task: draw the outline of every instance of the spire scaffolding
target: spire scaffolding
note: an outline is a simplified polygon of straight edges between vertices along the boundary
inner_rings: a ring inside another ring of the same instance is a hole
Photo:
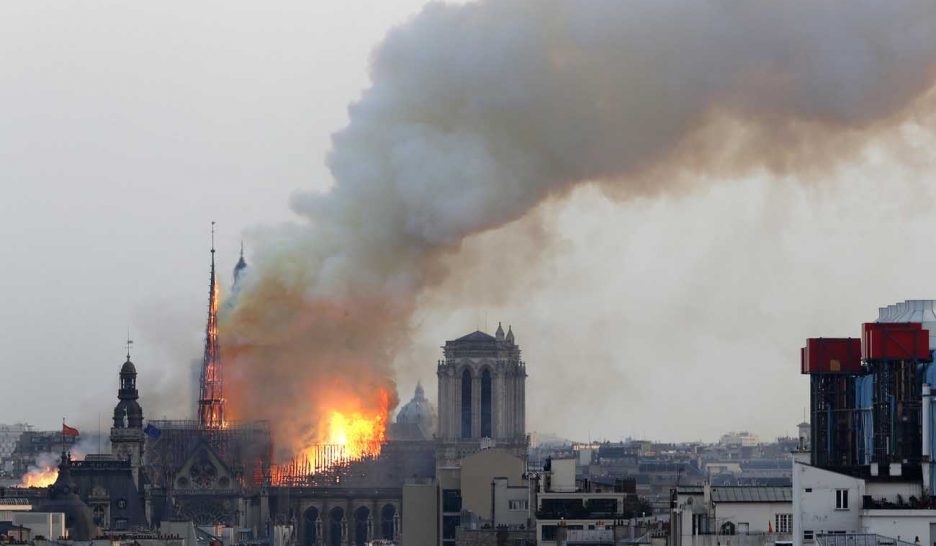
[[[217,316],[218,308],[218,286],[215,269],[215,253],[214,242],[215,222],[211,221],[211,262],[209,288],[209,306],[205,346],[200,381],[200,396],[198,404],[198,419],[200,427],[211,429],[223,428],[224,424],[223,372],[218,337]]]

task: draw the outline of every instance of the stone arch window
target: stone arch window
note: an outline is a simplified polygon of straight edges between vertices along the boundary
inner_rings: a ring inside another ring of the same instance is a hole
[[[355,546],[364,546],[368,539],[369,532],[368,532],[370,512],[367,507],[361,506],[354,513],[354,542]]]
[[[385,504],[381,510],[381,538],[388,540],[394,540],[394,528],[396,509],[393,504]]]
[[[480,396],[480,414],[481,418],[480,431],[480,437],[492,438],[492,378],[490,369],[485,368],[481,375]]]
[[[468,369],[465,369],[462,374],[461,381],[461,438],[467,439],[472,437],[472,378]]]
[[[343,541],[343,528],[344,510],[339,507],[335,507],[329,512],[328,541],[328,546],[341,546]]]
[[[310,507],[304,512],[303,521],[304,526],[303,539],[303,546],[315,546],[319,539],[318,535],[319,513],[318,509],[314,507]]]

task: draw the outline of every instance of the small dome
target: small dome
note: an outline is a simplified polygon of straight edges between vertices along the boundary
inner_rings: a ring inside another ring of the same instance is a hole
[[[414,424],[419,425],[426,431],[432,431],[435,414],[435,410],[429,401],[425,396],[421,383],[418,383],[415,390],[414,397],[401,408],[397,415],[396,422],[403,424]]]
[[[136,374],[137,372],[134,364],[130,361],[129,357],[123,364],[120,371],[120,375],[132,374]]]

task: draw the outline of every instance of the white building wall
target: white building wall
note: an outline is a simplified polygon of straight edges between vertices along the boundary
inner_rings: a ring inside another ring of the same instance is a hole
[[[910,542],[915,542],[917,538],[922,545],[930,545],[936,542],[936,538],[931,531],[931,525],[936,525],[936,510],[866,510],[862,512],[861,522],[864,532],[877,534]]]
[[[19,525],[30,529],[32,537],[42,536],[50,540],[56,540],[66,535],[65,518],[63,513],[31,512],[11,512],[8,521],[12,521],[14,525]]]
[[[495,512],[497,525],[507,525],[518,526],[528,524],[530,512],[529,507],[530,490],[528,486],[508,486],[508,480],[500,478],[495,478]],[[516,505],[512,510],[511,505]]]
[[[699,535],[687,537],[681,546],[774,546],[778,542],[785,542],[790,540],[791,535],[787,534],[758,534],[729,536],[719,535]]]
[[[550,476],[551,480],[550,491],[559,492],[574,492],[576,487],[575,479],[576,475],[576,467],[574,458],[567,458],[563,459],[552,459],[551,464],[551,472]]]
[[[865,495],[870,495],[873,500],[878,500],[885,499],[891,502],[897,502],[899,496],[905,504],[911,496],[921,499],[922,493],[922,483],[907,482],[897,483],[881,483],[867,482],[865,485]]]
[[[776,514],[793,514],[792,503],[786,502],[769,503],[765,502],[729,503],[722,502],[715,505],[715,516],[717,528],[729,521],[735,524],[738,531],[738,524],[746,523],[749,533],[767,533],[770,528],[774,533],[779,531],[776,526]]]
[[[815,541],[804,541],[804,532],[812,531],[813,535],[830,532],[863,532],[860,520],[862,498],[865,493],[863,480],[814,467],[795,461],[793,472],[793,541],[795,546],[811,546]],[[836,492],[840,489],[848,490],[848,508],[843,510],[836,509]]]

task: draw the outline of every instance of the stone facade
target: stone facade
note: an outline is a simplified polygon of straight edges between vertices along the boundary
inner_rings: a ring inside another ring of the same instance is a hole
[[[500,325],[494,336],[478,331],[448,342],[444,345],[444,358],[437,365],[439,418],[437,430],[443,459],[458,459],[485,446],[516,446],[524,455],[527,442],[525,428],[525,363],[520,360],[520,349],[516,342],[511,328],[506,335]]]

